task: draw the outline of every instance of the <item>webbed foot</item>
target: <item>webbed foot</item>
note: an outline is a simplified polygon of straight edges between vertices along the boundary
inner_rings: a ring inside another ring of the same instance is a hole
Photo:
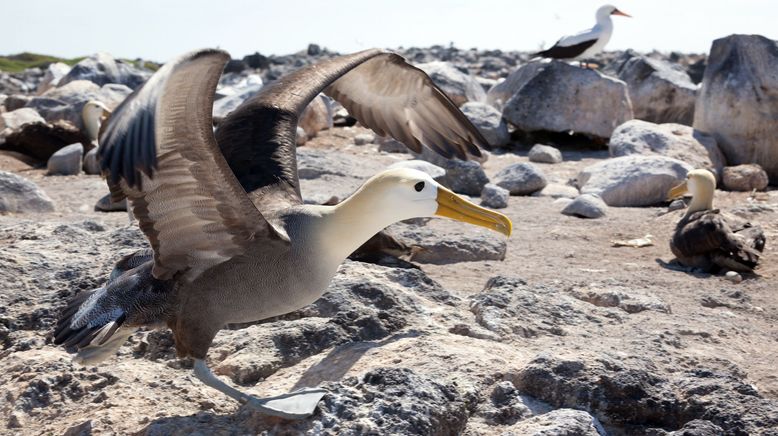
[[[320,400],[328,392],[324,389],[320,388],[304,388],[297,391],[277,396],[264,398],[258,398],[251,396],[245,396],[245,405],[264,414],[292,420],[303,419],[313,414]]]

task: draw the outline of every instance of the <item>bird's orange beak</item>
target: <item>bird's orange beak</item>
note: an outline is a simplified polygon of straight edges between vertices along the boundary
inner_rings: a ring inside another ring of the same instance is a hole
[[[632,17],[632,16],[617,9],[611,13],[611,15],[615,15],[628,17]]]

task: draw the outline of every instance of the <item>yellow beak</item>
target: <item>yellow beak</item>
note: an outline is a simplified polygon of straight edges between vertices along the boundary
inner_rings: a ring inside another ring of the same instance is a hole
[[[509,218],[504,215],[479,206],[472,203],[444,188],[438,186],[438,192],[437,199],[438,207],[436,215],[484,227],[510,237],[512,230],[512,223]]]
[[[617,9],[610,14],[612,15],[616,15],[628,17],[632,17],[632,16]]]
[[[687,181],[685,179],[682,183],[674,187],[669,191],[667,200],[671,200],[680,197],[687,193],[688,191]]]

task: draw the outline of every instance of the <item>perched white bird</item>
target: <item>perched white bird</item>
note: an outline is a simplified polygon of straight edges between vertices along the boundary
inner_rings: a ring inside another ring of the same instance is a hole
[[[573,35],[565,36],[555,43],[551,48],[534,54],[534,56],[557,59],[572,60],[586,59],[602,51],[608,42],[613,32],[613,24],[611,19],[611,15],[618,15],[627,17],[631,16],[619,10],[615,6],[609,5],[604,5],[597,10],[596,15],[597,24],[592,28]]]

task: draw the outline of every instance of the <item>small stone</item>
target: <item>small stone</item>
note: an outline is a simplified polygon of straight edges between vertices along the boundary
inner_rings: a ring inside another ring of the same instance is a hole
[[[503,169],[495,175],[494,183],[508,190],[511,195],[529,195],[544,188],[547,184],[547,180],[540,170],[532,164],[523,162],[511,165]]]
[[[673,201],[672,201],[668,207],[668,212],[676,211],[677,210],[683,209],[687,206],[686,205],[685,201],[682,199],[677,199]]]
[[[563,158],[561,152],[557,149],[551,146],[540,144],[535,144],[530,150],[528,155],[530,162],[544,163],[548,163],[550,164],[562,162]]]
[[[602,199],[595,194],[582,194],[564,207],[562,214],[584,218],[599,218],[606,215],[608,207]]]
[[[83,145],[80,143],[74,143],[59,150],[50,157],[47,164],[47,175],[76,175],[81,173],[83,153]]]
[[[101,173],[100,166],[97,157],[98,148],[93,148],[84,156],[83,163],[83,169],[86,174],[97,175]]]
[[[726,279],[736,284],[741,283],[743,279],[741,275],[737,272],[733,271],[728,271],[725,275],[725,279]]]
[[[481,205],[494,209],[504,208],[507,207],[510,194],[508,190],[494,184],[490,183],[485,185],[481,193]]]
[[[357,145],[364,145],[372,143],[375,141],[375,135],[371,133],[361,133],[363,134],[359,134],[354,137],[354,144]]]
[[[302,127],[298,126],[297,125],[296,132],[296,145],[300,146],[304,145],[307,141],[307,136],[306,132]]]
[[[769,182],[768,175],[760,165],[756,164],[743,164],[724,168],[722,180],[725,188],[732,191],[750,191],[754,190],[761,191],[767,188]]]
[[[111,199],[111,194],[106,194],[96,203],[94,209],[97,211],[107,212],[120,211],[127,211],[127,205],[126,198],[118,202],[113,202]]]
[[[573,199],[579,196],[580,194],[577,188],[573,186],[559,184],[557,183],[550,183],[543,188],[543,189],[532,194],[534,196],[542,197],[559,198],[568,198]]]

